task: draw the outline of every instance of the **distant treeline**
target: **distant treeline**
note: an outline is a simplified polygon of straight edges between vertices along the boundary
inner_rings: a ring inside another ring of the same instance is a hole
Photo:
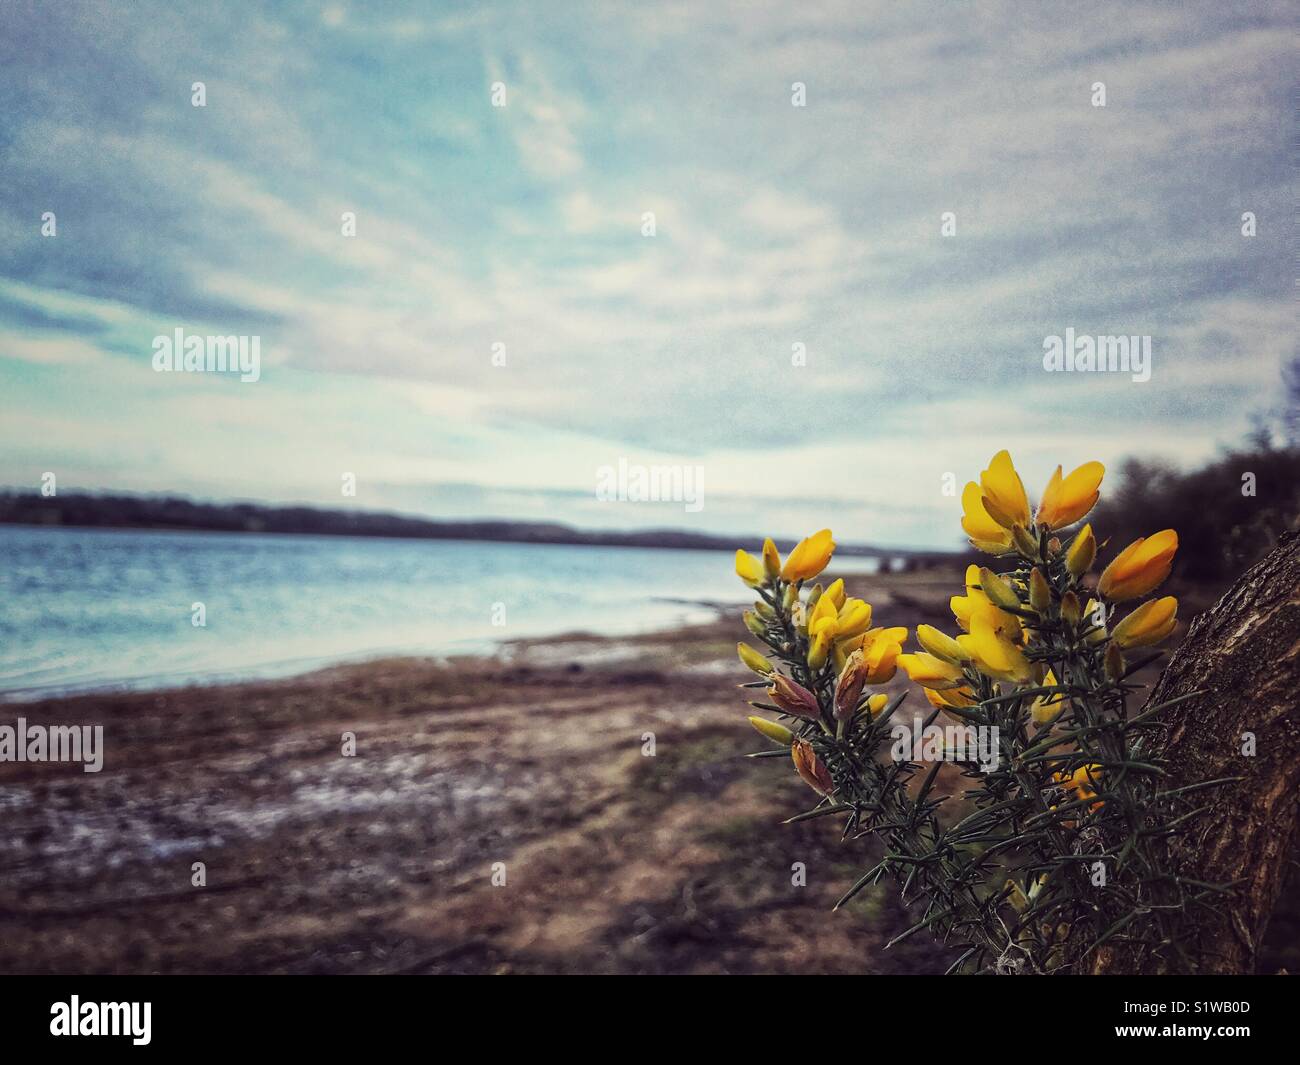
[[[1178,532],[1180,544],[1175,572],[1187,579],[1217,583],[1237,577],[1275,544],[1283,531],[1300,526],[1300,446],[1274,447],[1268,432],[1260,432],[1248,442],[1198,470],[1186,474],[1161,463],[1132,458],[1119,469],[1118,483],[1109,493],[1103,488],[1103,501],[1090,519],[1096,531],[1111,538],[1111,549],[1103,557],[1107,558],[1132,540],[1171,527]]]
[[[109,495],[75,492],[45,498],[37,493],[0,493],[0,523],[38,525],[357,536],[686,549],[735,550],[737,539],[670,529],[650,529],[627,532],[579,530],[562,524],[504,521],[439,521],[386,513],[324,509],[301,506],[267,506],[245,503],[202,503],[179,497]],[[843,545],[840,554],[885,557],[942,557],[942,553],[881,550],[870,547]],[[794,545],[791,541],[778,544],[785,551]]]

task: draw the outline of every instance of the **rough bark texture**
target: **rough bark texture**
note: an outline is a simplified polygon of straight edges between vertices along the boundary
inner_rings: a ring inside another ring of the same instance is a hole
[[[1213,792],[1213,808],[1199,819],[1179,858],[1185,876],[1212,882],[1241,881],[1236,896],[1224,908],[1226,920],[1208,930],[1202,972],[1254,973],[1256,955],[1283,882],[1296,834],[1300,795],[1300,536],[1292,532],[1195,621],[1150,695],[1149,706],[1196,690],[1204,693],[1169,709],[1165,759],[1177,786],[1223,777],[1245,778]],[[1101,952],[1093,970],[1099,974],[1138,971],[1134,958],[1122,948]],[[1257,749],[1253,758],[1243,755],[1243,735],[1253,732]]]

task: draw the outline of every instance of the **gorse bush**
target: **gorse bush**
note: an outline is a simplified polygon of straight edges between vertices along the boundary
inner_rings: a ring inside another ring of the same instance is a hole
[[[926,929],[960,952],[950,972],[1079,972],[1088,970],[1098,951],[1123,945],[1149,966],[1170,971],[1194,971],[1200,957],[1196,935],[1225,888],[1177,874],[1170,849],[1199,811],[1194,801],[1220,780],[1179,788],[1168,786],[1158,747],[1161,705],[1130,715],[1131,675],[1159,654],[1148,650],[1174,630],[1178,605],[1173,596],[1146,599],[1168,576],[1179,542],[1172,528],[1133,541],[1093,577],[1099,542],[1088,524],[1067,535],[1097,504],[1104,468],[1095,461],[1051,478],[1034,513],[1008,452],[1002,450],[962,495],[962,526],[975,547],[999,559],[999,569],[971,565],[963,592],[950,600],[959,634],[917,625],[918,652],[904,653],[908,628],[874,626],[872,606],[845,594],[843,581],[807,587],[826,567],[836,546],[828,529],[800,542],[783,563],[770,539],[758,558],[738,550],[735,570],[759,596],[744,624],[766,651],[740,643],[740,659],[762,678],[745,686],[766,689],[751,723],[763,736],[788,749],[796,772],[821,798],[816,807],[793,818],[840,817],[845,837],[877,836],[885,856],[844,893],[840,906],[864,888],[892,876],[907,901],[919,901],[918,921],[893,942]],[[900,667],[923,692],[926,712],[903,717],[904,693],[892,698],[872,689],[889,682]],[[971,784],[960,795],[937,782],[945,761]]]

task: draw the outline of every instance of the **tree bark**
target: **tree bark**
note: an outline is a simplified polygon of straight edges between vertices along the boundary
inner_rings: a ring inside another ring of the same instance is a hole
[[[1223,905],[1224,920],[1204,926],[1201,972],[1240,974],[1255,972],[1255,958],[1285,877],[1287,862],[1296,839],[1300,794],[1300,535],[1290,531],[1211,608],[1197,617],[1152,691],[1148,706],[1195,691],[1202,693],[1167,710],[1163,757],[1174,787],[1225,777],[1243,778],[1208,793],[1212,808],[1198,818],[1175,858],[1181,874],[1204,882],[1240,882],[1234,895]],[[1142,965],[1124,946],[1100,951],[1092,969],[1096,974],[1141,972]],[[1243,754],[1249,733],[1254,735],[1255,755]]]

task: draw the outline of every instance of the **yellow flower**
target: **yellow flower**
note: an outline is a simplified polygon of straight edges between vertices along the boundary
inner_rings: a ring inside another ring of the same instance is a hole
[[[807,620],[807,630],[810,636],[814,637],[826,630],[829,634],[828,638],[835,636],[835,629],[838,618],[838,609],[831,596],[823,593],[817,600]]]
[[[1003,449],[992,458],[988,469],[981,473],[981,485],[984,508],[989,517],[1008,532],[1017,524],[1026,528],[1029,524],[1029,503],[1023,484],[1013,464],[1008,451]]]
[[[769,579],[775,579],[780,575],[781,567],[781,562],[779,554],[772,539],[768,537],[763,543],[762,554],[765,572]]]
[[[955,665],[960,665],[971,658],[956,640],[932,626],[922,624],[917,626],[916,633],[918,642],[924,650],[933,656]]]
[[[824,529],[803,540],[795,547],[787,558],[780,574],[782,579],[789,582],[808,580],[822,572],[828,564],[835,547],[830,529]]]
[[[1091,526],[1087,523],[1075,536],[1066,554],[1065,564],[1068,571],[1077,579],[1089,570],[1095,558],[1097,547],[1096,541]]]
[[[737,549],[735,557],[735,569],[738,576],[749,586],[756,587],[763,583],[764,573],[762,564],[750,554],[742,549]]]
[[[1031,705],[1031,718],[1034,723],[1041,727],[1052,721],[1064,710],[1066,705],[1064,696],[1058,692],[1036,696]],[[1043,686],[1056,686],[1058,682],[1053,672],[1049,668],[1043,682]]]
[[[1113,632],[1112,640],[1122,648],[1144,647],[1158,643],[1170,634],[1176,625],[1177,599],[1171,595],[1150,601],[1140,606],[1116,625]]]
[[[972,564],[967,567],[965,576],[966,596],[954,596],[950,598],[950,606],[955,618],[963,629],[969,631],[969,623],[971,615],[977,606],[991,605],[980,587],[980,567]]]
[[[866,648],[882,636],[895,643],[901,644],[906,641],[908,631],[906,627],[883,628],[867,629],[863,632],[856,631],[862,627],[863,621],[860,611],[851,629],[844,628],[836,637],[834,647],[834,657],[836,668],[842,670],[849,656],[853,651]],[[869,625],[870,618],[866,617],[865,624]]]
[[[830,796],[834,789],[833,779],[825,766],[818,757],[810,744],[803,739],[796,739],[792,745],[792,760],[801,778],[820,794]]]
[[[823,593],[824,597],[828,598],[833,602],[834,606],[837,611],[844,606],[846,597],[843,578],[839,578],[830,585]]]
[[[963,515],[961,523],[973,546],[986,553],[998,555],[1008,553],[1012,547],[1012,534],[995,521],[985,509],[981,488],[976,482],[967,482],[962,494]]]
[[[795,733],[781,724],[756,716],[751,716],[747,719],[759,733],[783,746],[791,746],[795,738]]]
[[[837,641],[852,638],[869,630],[872,616],[872,607],[863,600],[851,598],[846,601],[837,614],[834,627],[834,637]]]
[[[991,678],[1023,684],[1033,678],[1033,668],[1017,645],[995,627],[991,619],[981,613],[972,617],[972,630],[969,636],[962,637],[958,642],[972,654],[977,668]]]
[[[1146,538],[1140,538],[1123,550],[1103,571],[1098,584],[1098,591],[1101,596],[1112,601],[1121,601],[1146,595],[1160,585],[1169,574],[1173,558],[1178,546],[1177,533],[1170,528]]]
[[[960,667],[926,652],[899,654],[896,660],[912,681],[926,688],[937,690],[956,689],[966,684],[966,678]]]
[[[742,642],[737,645],[738,655],[743,664],[758,674],[765,676],[770,675],[774,668],[773,664],[748,644]]]
[[[895,628],[876,630],[873,637],[871,632],[863,635],[870,640],[865,640],[863,649],[867,670],[866,682],[873,685],[884,684],[894,678],[907,630]],[[901,632],[901,636],[895,635]]]
[[[968,688],[957,687],[949,689],[937,690],[925,687],[924,691],[928,701],[937,708],[946,710],[950,707],[964,708],[975,704],[973,695]]]
[[[1086,801],[1097,797],[1093,786],[1099,783],[1099,778],[1103,771],[1103,767],[1095,763],[1081,766],[1072,773],[1057,772],[1053,776],[1054,782],[1074,792],[1075,798]],[[1094,811],[1103,806],[1105,802],[1096,802],[1089,808]]]
[[[1062,467],[1058,466],[1044,491],[1037,513],[1036,520],[1038,524],[1055,530],[1073,524],[1085,516],[1095,504],[1099,495],[1098,489],[1105,472],[1103,464],[1094,461],[1083,464],[1062,480]]]
[[[871,695],[868,700],[867,706],[870,716],[874,719],[880,715],[888,704],[889,696],[884,692]]]

